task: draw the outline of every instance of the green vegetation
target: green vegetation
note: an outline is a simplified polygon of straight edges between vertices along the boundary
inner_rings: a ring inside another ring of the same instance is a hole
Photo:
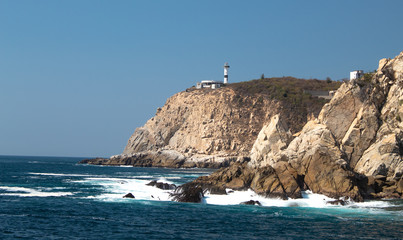
[[[367,83],[371,82],[372,79],[376,72],[375,70],[372,72],[364,73],[364,77],[363,75],[362,80],[365,82],[369,82]]]
[[[343,82],[333,81],[330,79],[325,80],[311,79],[299,79],[291,77],[273,78],[265,78],[263,74],[260,79],[243,82],[228,84],[222,87],[232,89],[235,93],[232,103],[237,108],[248,108],[261,109],[265,104],[269,104],[273,101],[278,103],[276,111],[281,114],[293,133],[300,131],[306,122],[308,117],[312,115],[317,117],[324,104],[330,101],[327,99],[321,98],[311,95],[312,91],[322,91],[325,93],[320,95],[328,95],[327,91],[337,90]],[[214,94],[220,94],[221,90],[207,88],[202,91]],[[260,117],[264,118],[267,112],[261,112],[258,114],[259,110],[257,110],[255,117]],[[197,91],[193,88],[186,91]]]
[[[312,80],[299,79],[291,77],[285,77],[281,78],[267,78],[237,83],[228,84],[226,87],[233,89],[235,93],[234,103],[241,107],[246,107],[254,102],[249,99],[256,99],[256,104],[250,107],[257,107],[257,104],[263,104],[269,101],[275,101],[279,102],[280,106],[279,112],[281,112],[283,117],[293,132],[299,131],[303,126],[307,119],[307,116],[312,114],[316,117],[325,103],[329,102],[329,99],[319,98],[311,95],[308,91],[327,91],[336,90],[341,86],[342,82],[311,79]]]
[[[342,82],[332,81],[326,81],[314,79],[309,80],[293,78],[294,77],[285,77],[281,78],[267,78],[256,80],[249,81],[245,82],[235,83],[229,84],[228,87],[232,88],[236,92],[244,96],[258,95],[262,95],[268,97],[272,99],[282,100],[292,102],[300,101],[304,99],[308,99],[312,96],[309,94],[304,92],[304,90],[325,91],[335,90],[339,88]]]

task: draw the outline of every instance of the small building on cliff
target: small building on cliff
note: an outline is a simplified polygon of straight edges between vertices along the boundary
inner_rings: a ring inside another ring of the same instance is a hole
[[[204,80],[202,81],[197,83],[196,88],[198,89],[205,88],[209,88],[213,89],[220,88],[223,84],[223,82],[216,81],[212,80]]]
[[[219,88],[224,85],[227,84],[228,84],[228,68],[230,67],[227,62],[226,64],[225,62],[224,67],[224,80],[223,82],[219,81],[209,80],[204,80],[200,82],[197,82],[196,87],[197,89],[208,88],[215,89]]]
[[[364,74],[363,70],[356,70],[351,72],[350,73],[350,80],[358,79],[362,77]]]

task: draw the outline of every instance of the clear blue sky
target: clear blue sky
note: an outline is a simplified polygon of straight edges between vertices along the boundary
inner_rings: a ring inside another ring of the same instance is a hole
[[[266,77],[283,76],[324,79],[330,77],[335,80],[348,77],[349,71],[354,69],[375,70],[380,57],[393,57],[403,51],[402,0],[370,1],[322,1],[264,1],[184,1],[140,1],[64,0],[11,1],[0,0],[0,155],[94,156],[108,156],[121,153],[133,131],[154,115],[157,108],[163,105],[168,97],[204,79],[222,80],[224,62],[228,61],[231,67],[229,74],[230,83],[259,78],[263,72]]]

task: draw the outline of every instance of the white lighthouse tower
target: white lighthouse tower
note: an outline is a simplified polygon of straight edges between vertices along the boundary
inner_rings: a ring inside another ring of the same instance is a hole
[[[228,69],[230,66],[229,67],[228,62],[226,62],[224,66],[224,82],[222,83],[227,84],[228,84]]]

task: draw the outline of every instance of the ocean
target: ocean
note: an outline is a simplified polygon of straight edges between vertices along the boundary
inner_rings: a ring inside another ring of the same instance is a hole
[[[306,192],[303,199],[288,200],[268,199],[258,196],[251,191],[237,191],[221,196],[207,194],[202,203],[180,203],[170,201],[169,191],[145,185],[153,180],[179,185],[203,175],[207,175],[213,171],[209,169],[178,169],[94,166],[77,164],[82,158],[0,156],[0,239],[192,239],[403,239],[403,200],[383,200],[360,203],[351,202],[346,206],[335,206],[326,203],[329,199],[324,196]],[[240,205],[239,202],[257,199],[263,206]],[[129,192],[134,195],[135,199],[122,198]]]

